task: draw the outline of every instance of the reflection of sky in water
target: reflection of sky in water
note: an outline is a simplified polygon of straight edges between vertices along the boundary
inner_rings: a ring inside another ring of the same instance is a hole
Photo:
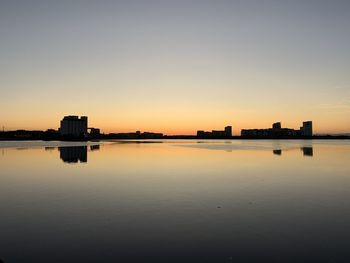
[[[3,147],[0,157],[0,207],[2,214],[0,221],[0,258],[5,262],[202,262],[262,261],[293,262],[299,261],[342,262],[349,256],[348,245],[350,238],[350,213],[348,207],[350,200],[350,162],[350,141],[201,141],[182,141],[157,143],[135,143],[105,142],[98,147],[94,145],[67,143],[70,147],[43,142],[41,146],[31,142],[22,142],[15,146],[26,150]],[[303,148],[313,152],[312,158],[303,158]]]

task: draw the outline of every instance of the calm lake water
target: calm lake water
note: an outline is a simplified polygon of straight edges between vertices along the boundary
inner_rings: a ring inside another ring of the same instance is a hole
[[[17,262],[256,262],[350,262],[350,141],[272,141],[268,140],[256,141],[192,141],[154,141],[146,143],[132,141],[92,143],[32,142],[0,142],[0,258],[4,263]]]

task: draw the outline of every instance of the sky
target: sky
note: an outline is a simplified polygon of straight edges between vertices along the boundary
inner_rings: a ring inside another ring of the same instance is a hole
[[[350,133],[350,1],[346,0],[237,0],[163,1],[150,0],[100,1],[78,0],[60,1],[0,0],[0,124],[5,130],[58,128],[60,119],[66,115],[88,115],[90,127],[99,127],[104,132],[153,131],[168,134],[195,134],[197,130],[223,129],[225,125],[233,125],[234,134],[239,134],[241,128],[266,128],[276,121],[281,121],[283,127],[298,128],[304,120],[313,120],[315,133]]]

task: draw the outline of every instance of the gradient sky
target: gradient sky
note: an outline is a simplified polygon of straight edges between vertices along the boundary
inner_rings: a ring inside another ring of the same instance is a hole
[[[284,127],[298,128],[303,120],[313,120],[315,133],[350,132],[350,1],[332,0],[291,0],[193,1],[189,0],[159,1],[148,0],[102,1],[62,1],[0,0],[0,125],[8,129],[37,129],[58,128],[60,119],[66,114],[89,115],[89,126],[99,127],[105,132],[120,132],[142,130],[161,132],[168,134],[194,134],[197,129],[220,129],[227,125],[233,125],[235,135],[243,128],[268,127],[275,121],[281,121]]]

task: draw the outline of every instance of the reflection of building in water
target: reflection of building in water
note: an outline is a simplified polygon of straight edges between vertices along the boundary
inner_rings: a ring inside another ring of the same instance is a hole
[[[91,151],[99,150],[100,149],[100,145],[91,145],[90,148]]]
[[[313,154],[313,148],[312,146],[309,146],[305,147],[300,147],[300,149],[303,153],[303,156],[311,156],[312,158]],[[273,153],[274,155],[278,155],[281,156],[282,154],[282,149],[273,149]],[[286,150],[288,150],[287,148]],[[290,150],[292,150],[291,148]]]
[[[77,163],[78,161],[83,162],[87,162],[87,146],[79,146],[75,147],[59,147],[60,154],[60,158],[64,161],[62,162],[73,163]]]
[[[303,151],[303,155],[306,156],[313,156],[313,147],[302,147],[301,150]]]
[[[55,147],[45,147],[45,151],[50,151],[55,150]]]
[[[275,149],[277,150],[273,150],[273,154],[278,155],[282,155],[282,150],[280,149]]]

